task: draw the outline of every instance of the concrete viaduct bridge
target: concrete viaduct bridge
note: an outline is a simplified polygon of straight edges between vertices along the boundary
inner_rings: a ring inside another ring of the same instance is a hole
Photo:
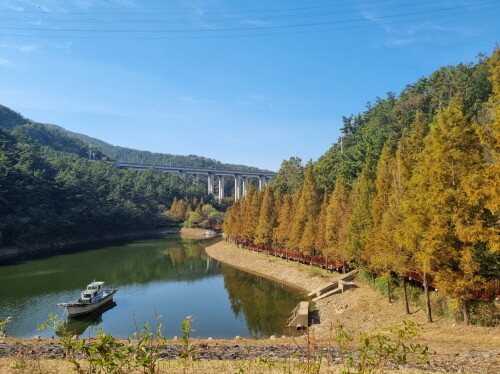
[[[141,171],[153,168],[160,170],[167,173],[177,173],[183,176],[189,174],[197,176],[205,174],[208,178],[208,194],[215,195],[215,176],[218,180],[218,197],[219,201],[225,197],[224,192],[224,181],[226,177],[234,178],[235,194],[234,198],[237,200],[244,196],[248,188],[249,178],[258,178],[260,191],[277,175],[274,172],[252,171],[220,170],[220,169],[180,166],[171,166],[144,164],[121,162],[116,162],[115,166],[119,168],[126,168]]]

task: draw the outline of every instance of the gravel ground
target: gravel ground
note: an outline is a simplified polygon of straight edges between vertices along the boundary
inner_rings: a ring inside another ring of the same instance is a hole
[[[341,294],[337,294],[319,301],[315,305],[320,323],[314,327],[319,342],[326,340],[331,326],[341,324],[352,333],[370,333],[399,324],[406,318],[410,318],[421,325],[421,334],[417,341],[428,346],[436,353],[431,357],[434,370],[443,371],[481,373],[500,373],[500,327],[465,326],[443,318],[432,323],[427,323],[424,311],[413,309],[411,315],[407,316],[402,305],[398,303],[389,304],[385,297],[363,283],[356,282],[356,286]],[[307,292],[317,289],[335,279],[339,274],[330,274],[325,271],[291,261],[287,261],[260,253],[241,249],[234,244],[223,241],[205,249],[211,257],[235,267],[278,281]]]
[[[253,360],[258,359],[283,360],[292,357],[296,360],[306,360],[306,347],[288,343],[283,339],[269,340],[257,342],[257,344],[247,340],[219,343],[215,341],[195,341],[195,360]],[[466,373],[497,374],[499,362],[498,352],[494,350],[486,350],[462,354],[430,355],[431,364],[427,365],[412,363],[404,366],[388,365],[387,369],[415,369],[428,370],[434,372],[461,372]],[[63,347],[58,340],[11,339],[0,340],[0,358],[23,356],[26,359],[61,359],[65,357]],[[162,348],[160,356],[167,360],[174,360],[179,358],[179,354],[183,347],[179,344],[168,344]],[[331,362],[341,363],[341,356],[335,347],[329,349],[316,347],[316,352],[326,359],[329,355]],[[77,354],[77,358],[84,358]]]

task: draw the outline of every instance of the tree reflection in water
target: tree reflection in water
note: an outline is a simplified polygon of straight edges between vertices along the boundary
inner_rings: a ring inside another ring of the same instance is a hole
[[[235,314],[240,317],[244,317],[251,335],[258,336],[267,336],[288,333],[290,332],[286,326],[286,321],[295,307],[304,297],[304,296],[277,283],[239,270],[228,266],[222,265],[222,273],[224,277],[224,285],[228,293],[232,309]]]

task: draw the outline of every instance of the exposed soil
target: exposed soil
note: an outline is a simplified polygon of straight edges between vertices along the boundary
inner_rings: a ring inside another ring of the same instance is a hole
[[[432,323],[427,323],[424,311],[413,309],[411,315],[407,316],[401,303],[389,304],[386,298],[364,283],[356,282],[356,286],[341,294],[336,294],[316,302],[315,307],[319,312],[319,324],[314,327],[319,340],[328,338],[331,325],[342,324],[345,328],[355,333],[369,333],[400,324],[406,318],[410,318],[420,324],[422,328],[418,341],[429,346],[436,354],[434,358],[435,365],[481,373],[498,373],[500,365],[500,327],[465,326],[443,318]],[[207,248],[207,254],[220,261],[250,272],[285,283],[308,292],[315,290],[338,276],[310,266],[269,256],[259,253],[238,248],[236,245],[223,241]]]
[[[268,256],[261,253],[240,249],[235,245],[226,241],[222,241],[205,249],[208,255],[220,261],[240,269],[266,278],[275,280],[281,283],[302,291],[308,293],[324,286],[339,276],[339,274],[335,273],[320,272],[309,266],[290,261],[283,260],[272,256]]]
[[[193,228],[181,228],[180,232],[180,236],[183,238],[190,239],[202,239],[211,238],[217,236],[218,234],[217,232],[209,229]]]

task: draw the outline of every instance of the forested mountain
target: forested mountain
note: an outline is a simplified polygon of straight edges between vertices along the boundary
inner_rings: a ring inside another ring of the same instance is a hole
[[[222,163],[216,160],[195,155],[177,155],[145,151],[112,145],[101,140],[86,135],[73,132],[56,125],[38,123],[24,117],[20,114],[4,106],[0,105],[0,129],[11,131],[24,135],[37,141],[42,145],[45,145],[60,151],[74,153],[81,156],[88,156],[89,145],[95,154],[97,160],[112,160],[145,164],[158,165],[191,166],[189,167],[207,167],[226,170],[256,171],[261,169],[243,165]]]
[[[57,129],[54,127],[50,128],[42,124],[30,120],[4,106],[0,105],[0,128],[10,132],[14,135],[34,140],[40,145],[47,146],[55,150],[71,153],[84,157],[88,157],[88,146],[79,140],[64,133],[63,128]],[[102,159],[104,156],[101,152],[96,152],[96,159]]]
[[[108,156],[94,148],[92,160],[89,159],[89,147],[84,136],[81,141],[73,134],[57,126],[36,123],[5,107],[0,105],[0,247],[13,245],[24,246],[55,244],[69,240],[96,238],[109,234],[152,228],[177,223],[167,212],[175,199],[202,199],[209,204],[213,197],[207,195],[207,182],[202,177],[199,182],[192,177],[184,177],[174,174],[167,174],[154,169],[141,172],[116,168]],[[213,160],[193,156],[198,166],[239,167],[223,165]],[[229,195],[232,185],[228,178],[226,190]],[[172,160],[184,160],[189,158],[173,156]],[[142,153],[134,150],[129,150],[132,155]]]
[[[170,165],[179,166],[202,167],[206,167],[225,170],[252,171],[256,171],[263,170],[257,168],[243,165],[223,163],[217,160],[195,155],[177,155],[162,153],[158,153],[134,149],[112,145],[101,140],[81,134],[62,129],[61,127],[53,125],[45,125],[60,130],[70,136],[80,140],[86,144],[91,145],[100,152],[118,161],[156,165]]]
[[[0,246],[13,245],[28,246],[32,244],[55,243],[69,239],[77,240],[82,237],[98,237],[103,234],[155,227],[168,224],[168,217],[162,213],[166,211],[175,197],[204,197],[206,202],[210,200],[206,193],[206,186],[178,175],[161,173],[153,169],[142,172],[118,169],[113,164],[102,161],[91,161],[84,157],[43,146],[17,131],[9,132],[0,129]]]
[[[450,297],[463,313],[463,320],[468,324],[471,300],[483,297],[487,293],[494,298],[499,292],[500,260],[500,49],[496,48],[491,58],[481,55],[477,63],[444,67],[404,88],[400,94],[388,93],[386,98],[377,98],[364,112],[344,118],[341,138],[318,160],[303,167],[297,157],[284,161],[273,186],[259,192],[251,189],[244,199],[237,201],[227,213],[224,230],[230,239],[248,245],[293,252],[300,258],[318,256],[342,267],[353,266],[370,271],[387,280],[387,291],[390,300],[392,279],[401,279],[404,287],[410,277],[424,283],[427,320],[432,321],[429,287],[434,287]],[[408,314],[408,299],[404,300]]]

